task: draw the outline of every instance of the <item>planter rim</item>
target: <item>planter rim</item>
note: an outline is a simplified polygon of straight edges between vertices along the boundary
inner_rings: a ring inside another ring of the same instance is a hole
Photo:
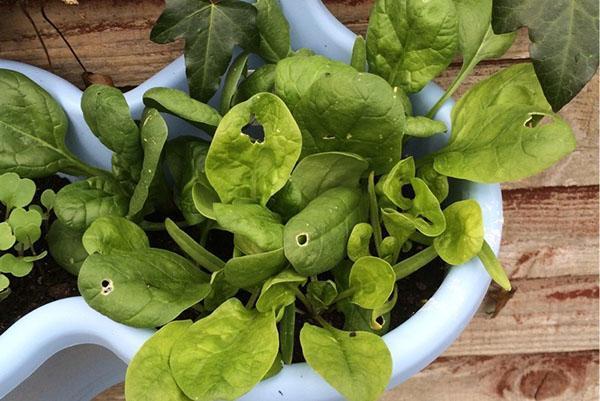
[[[23,317],[0,336],[0,347],[3,351],[3,357],[0,361],[0,400],[54,354],[73,345],[84,344],[96,344],[108,348],[127,364],[154,330],[136,329],[115,322],[93,310],[79,296],[53,302],[37,309]],[[489,286],[490,278],[479,260],[475,258],[463,265],[451,267],[448,274],[436,292],[421,309],[407,321],[383,336],[393,358],[393,374],[388,388],[394,387],[422,369],[435,359],[457,338],[476,312]],[[294,48],[307,47],[335,59],[349,61],[355,35],[336,19],[319,0],[280,0],[282,8],[290,23]],[[67,144],[78,156],[99,167],[109,167],[110,154],[91,133],[84,120],[80,108],[81,90],[60,77],[39,68],[13,61],[0,60],[0,68],[12,69],[27,75],[47,90],[61,105],[69,117],[70,127]],[[305,363],[285,366],[278,375],[259,384],[239,401],[275,400],[304,401],[307,389],[311,391],[310,399],[314,401],[339,401],[339,394]],[[453,197],[477,199],[482,208],[485,228],[485,238],[496,254],[499,248],[503,222],[501,186],[454,181]],[[159,86],[187,89],[184,60],[183,55],[155,75],[125,95],[134,116],[139,116],[143,108],[142,95],[149,88]],[[416,114],[423,114],[443,95],[443,90],[431,82],[420,92],[410,97]],[[444,145],[448,136],[438,136],[408,145],[409,152],[419,156],[436,150]],[[435,115],[450,128],[450,112],[454,102],[450,100]],[[169,128],[189,131],[189,126],[173,119],[168,119]]]

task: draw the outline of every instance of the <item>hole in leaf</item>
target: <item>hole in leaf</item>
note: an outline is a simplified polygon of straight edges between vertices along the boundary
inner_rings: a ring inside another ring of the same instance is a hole
[[[529,118],[525,121],[524,126],[528,128],[532,128],[547,125],[554,123],[554,117],[551,116],[546,114],[531,114]]]
[[[434,224],[427,216],[421,215],[420,218],[427,224],[431,226]]]
[[[350,338],[356,337],[357,334],[355,334],[357,333],[353,331],[349,333],[349,337],[352,337]]]
[[[307,245],[309,241],[309,237],[308,234],[304,233],[303,233],[296,235],[296,241],[298,246],[305,246]]]
[[[413,200],[414,199],[416,195],[413,188],[411,184],[404,184],[401,189],[402,196],[411,200]]]
[[[102,280],[101,285],[102,289],[101,290],[101,294],[105,296],[110,294],[113,290],[114,289],[112,280],[107,279],[103,279],[105,280]]]
[[[259,123],[254,114],[252,114],[248,124],[244,126],[241,130],[242,134],[244,134],[249,137],[250,141],[253,143],[263,143],[264,141],[265,135],[263,126]]]
[[[324,136],[323,139],[326,140],[332,140],[336,139],[336,136],[334,135],[326,135],[328,136]]]

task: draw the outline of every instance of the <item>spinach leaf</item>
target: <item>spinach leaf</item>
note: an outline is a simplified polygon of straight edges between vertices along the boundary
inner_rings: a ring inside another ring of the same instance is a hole
[[[140,177],[143,156],[139,128],[131,116],[129,107],[123,94],[118,88],[102,85],[92,85],[84,91],[81,101],[81,106],[85,120],[94,135],[108,148],[113,151],[112,162],[113,172],[124,187],[131,190]]]
[[[353,261],[356,261],[362,257],[366,256],[370,256],[370,242],[373,235],[373,229],[370,223],[359,223],[353,227],[347,243],[347,250],[348,258]]]
[[[294,302],[285,308],[281,321],[279,323],[279,332],[280,352],[281,358],[283,363],[288,365],[292,363],[294,351],[295,333],[296,308]]]
[[[150,247],[148,238],[143,230],[134,223],[122,217],[110,216],[103,216],[95,220],[84,233],[82,239],[82,244],[88,254],[98,253],[104,255],[110,255],[114,250],[125,251],[129,251],[142,250]]]
[[[226,279],[224,270],[223,269],[216,271],[212,274],[210,282],[211,286],[211,292],[204,300],[204,305],[207,310],[213,311],[226,301],[236,295],[238,291],[238,287],[231,285]]]
[[[197,211],[204,217],[212,220],[216,220],[213,208],[214,203],[218,203],[220,201],[219,196],[209,182],[204,171],[204,175],[200,177],[198,181],[194,183],[192,190],[192,200]]]
[[[291,52],[291,47],[290,30],[289,25],[279,5],[279,0],[257,0],[255,4],[257,11],[256,22],[260,38],[258,53],[264,60],[271,63],[275,63],[287,57]]]
[[[396,239],[401,248],[409,239],[416,229],[415,223],[413,218],[407,214],[399,212],[391,208],[382,208],[381,210],[383,223],[388,233]]]
[[[245,246],[241,251],[247,254],[266,252],[281,248],[283,245],[283,227],[279,216],[262,206],[254,204],[247,204],[241,203],[229,204],[215,203],[213,206],[217,222],[221,228],[231,232],[242,239]]]
[[[393,291],[396,279],[394,271],[389,263],[379,258],[371,256],[364,256],[356,261],[352,267],[349,278],[349,283],[350,289],[354,291],[351,300],[354,303],[366,309],[374,309],[382,306],[388,299]]]
[[[447,68],[456,52],[458,45],[458,20],[453,0],[414,1],[410,0],[377,0],[371,13],[367,33],[367,55],[370,71],[383,77],[393,86],[398,86],[409,93],[418,92],[430,81]]]
[[[75,182],[67,185],[60,190],[56,196],[56,203],[54,209],[57,218],[67,227],[73,230],[80,231],[84,230],[97,218],[103,216],[119,216],[123,217],[127,214],[129,199],[120,184],[113,179],[107,176],[93,177],[86,180]]]
[[[224,115],[229,111],[232,105],[232,101],[238,86],[239,81],[242,76],[247,70],[249,54],[248,52],[243,52],[234,59],[227,72],[224,83],[220,101],[220,112]]]
[[[206,174],[210,183],[219,195],[223,203],[230,203],[234,200],[241,200],[255,202],[264,206],[272,195],[284,186],[300,154],[302,138],[298,126],[284,103],[273,94],[261,93],[244,102],[237,105],[224,117],[215,134],[206,158]],[[264,128],[264,141],[255,140],[242,132],[242,128],[255,120]]]
[[[445,199],[446,199],[449,193],[449,185],[447,176],[439,173],[434,169],[432,161],[431,163],[426,163],[419,167],[416,173],[416,176],[425,182],[425,183],[441,204]]]
[[[401,244],[399,240],[394,236],[388,236],[383,239],[380,246],[380,258],[389,263],[395,263],[398,257],[403,244]]]
[[[234,97],[234,104],[237,104],[247,100],[258,93],[265,92],[270,92],[273,90],[275,82],[275,75],[276,65],[272,64],[265,64],[254,71],[245,79],[240,84]]]
[[[187,93],[176,89],[159,87],[161,88],[153,88],[145,92],[143,96],[143,102],[147,107],[156,109],[161,112],[165,112],[178,117],[207,132],[212,132],[212,127],[217,127],[222,117],[215,109],[208,105],[191,98]]]
[[[174,345],[170,357],[170,365],[173,376],[180,389],[189,397],[197,401],[234,400],[247,392],[259,382],[270,369],[277,355],[279,345],[277,328],[273,313],[260,313],[254,310],[247,310],[235,297],[224,303],[209,316],[194,323]]]
[[[78,285],[80,293],[91,307],[114,320],[135,327],[155,327],[163,325],[177,317],[180,313],[203,299],[210,291],[210,286],[205,275],[200,272],[197,267],[186,259],[174,253],[160,249],[147,248],[130,251],[113,250],[108,254],[103,255],[96,253],[89,256],[83,264],[79,273]]]
[[[329,270],[339,263],[346,255],[346,245],[351,231],[355,225],[366,220],[367,210],[365,196],[361,190],[343,187],[339,187],[328,190],[309,203],[306,208],[287,222],[284,229],[284,245],[285,255],[297,272],[306,276],[314,275]]]
[[[256,27],[256,9],[250,4],[235,0],[226,0],[215,2],[208,0],[167,0],[165,9],[151,31],[151,40],[157,43],[169,43],[183,36],[185,43],[185,53],[186,70],[191,97],[205,102],[212,98],[219,86],[221,76],[225,73],[235,46],[239,45],[248,50],[255,48],[258,43],[258,35]]]
[[[334,281],[330,280],[324,281],[313,281],[315,280],[309,282],[306,288],[306,294],[307,298],[317,313],[326,310],[331,305],[332,305],[338,295],[337,287]]]
[[[306,277],[300,275],[293,270],[287,269],[268,279],[263,285],[258,299],[256,303],[256,309],[260,312],[269,312],[273,311],[277,315],[281,309],[295,302],[296,297],[295,290],[299,286],[305,285]]]
[[[160,163],[163,149],[168,136],[168,128],[165,121],[158,111],[150,108],[145,110],[144,115],[142,119],[140,136],[141,136],[143,151],[143,162],[139,180],[135,187],[129,203],[128,217],[132,219],[138,219],[147,210],[144,210],[146,206],[152,206],[147,204],[151,190],[151,186],[158,180],[162,179],[162,172]]]
[[[347,72],[337,72],[324,75],[314,82],[294,110],[294,115],[302,132],[303,144],[303,155],[314,153],[332,151],[340,151],[358,154],[370,162],[370,167],[378,174],[387,172],[401,158],[402,136],[405,129],[405,115],[402,103],[393,90],[383,79],[373,74],[359,73],[353,69]]]
[[[406,122],[406,129],[405,134],[413,137],[424,138],[432,136],[437,134],[444,133],[447,131],[446,125],[441,121],[433,120],[426,117],[420,116],[413,117],[407,117]]]
[[[528,27],[529,37],[531,41],[530,54],[536,73],[545,94],[554,111],[558,111],[574,97],[594,75],[599,63],[598,42],[599,33],[598,28],[598,2],[594,0],[563,0],[548,2],[537,0],[494,0],[493,5],[493,27],[495,32],[501,33],[513,31],[524,26]]]
[[[195,262],[201,266],[212,272],[217,272],[224,268],[225,264],[221,259],[210,252],[194,240],[185,232],[176,225],[171,219],[167,218],[165,221],[165,228],[170,236],[183,251],[187,255]]]
[[[68,127],[68,120],[60,105],[42,88],[24,75],[15,71],[0,69],[0,132],[0,173],[13,172],[23,177],[34,178],[48,176],[60,171],[74,175],[87,176],[104,174],[103,171],[85,164],[76,158],[68,149],[65,144],[65,138]]]
[[[414,216],[413,220],[416,228],[422,233],[428,236],[433,237],[440,235],[446,228],[446,224],[444,215],[441,209],[439,201],[427,186],[425,182],[418,178],[413,178],[409,181],[414,191],[415,196],[412,202],[412,206],[408,211],[409,215]]]
[[[286,265],[286,260],[283,248],[272,251],[232,258],[226,262],[224,271],[226,281],[235,287],[248,289],[260,284],[270,277],[280,272]]]
[[[169,360],[173,346],[183,337],[192,324],[190,320],[172,322],[166,325],[145,342],[141,349],[137,352],[127,369],[125,384],[125,396],[128,401],[190,401],[178,387],[170,371]]]
[[[500,57],[510,48],[517,34],[511,33],[498,35],[494,34],[491,24],[492,0],[454,0],[458,17],[459,49],[463,59],[461,70],[443,95],[429,112],[427,116],[432,117],[437,111],[456,90],[479,62],[486,59]]]
[[[478,255],[485,268],[494,282],[495,282],[506,291],[511,291],[512,287],[504,269],[496,257],[493,251],[485,239],[483,245]]]
[[[83,263],[88,256],[88,253],[83,246],[82,240],[83,232],[71,229],[65,225],[59,220],[55,220],[50,227],[46,238],[49,252],[53,259],[62,267],[70,273],[77,276]]]
[[[321,328],[306,323],[302,329],[300,335],[300,340],[304,356],[308,364],[331,385],[346,398],[351,401],[375,401],[380,397],[388,383],[392,372],[392,360],[389,350],[381,338],[377,335],[365,332],[345,332],[331,327]]]
[[[478,254],[482,247],[484,239],[483,218],[481,209],[478,203],[473,200],[464,200],[452,204],[444,210],[444,214],[447,224],[446,230],[439,236],[434,239],[433,244],[436,251],[443,260],[450,264],[455,265],[463,264]]]
[[[410,209],[412,205],[412,200],[403,194],[403,186],[410,184],[410,180],[415,177],[415,164],[412,156],[399,161],[390,171],[390,172],[381,179],[381,184],[377,183],[381,187],[381,192],[396,206],[404,210]]]
[[[355,40],[353,47],[352,53],[351,60],[350,64],[359,72],[366,72],[367,61],[366,50],[366,43],[364,39],[361,35],[358,35]]]

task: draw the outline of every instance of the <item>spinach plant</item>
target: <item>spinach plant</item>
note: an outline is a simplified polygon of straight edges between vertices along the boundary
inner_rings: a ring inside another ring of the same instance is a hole
[[[283,366],[302,359],[349,401],[376,401],[389,383],[393,359],[382,337],[390,328],[391,317],[402,298],[397,283],[438,258],[451,267],[477,258],[496,283],[508,291],[512,284],[485,239],[483,210],[475,200],[453,198],[450,178],[492,183],[525,178],[544,170],[575,148],[572,130],[547,102],[532,63],[519,64],[495,74],[471,88],[452,110],[451,127],[430,118],[480,60],[499,56],[511,45],[515,34],[495,34],[492,28],[492,2],[376,0],[365,39],[356,38],[350,66],[303,49],[291,50],[289,28],[276,0],[240,1],[169,0],[153,31],[152,38],[163,43],[183,36],[190,94],[167,88],[153,88],[144,94],[145,111],[140,122],[133,119],[122,94],[115,88],[92,86],[84,93],[81,106],[90,129],[113,154],[111,171],[102,171],[81,162],[65,147],[66,119],[59,105],[39,86],[17,73],[0,69],[0,144],[0,172],[16,172],[31,178],[62,172],[85,177],[59,190],[53,202],[57,219],[47,236],[53,258],[78,276],[79,290],[90,306],[115,320],[135,327],[160,328],[144,345],[128,367],[125,390],[127,400],[234,400],[280,371]],[[428,116],[415,116],[408,94],[418,92],[449,65],[459,51],[464,60],[460,74]],[[403,153],[403,144],[449,131],[447,144],[433,154],[417,159]],[[169,140],[163,112],[187,121],[212,137],[211,142],[189,134]],[[165,229],[177,249],[160,249],[146,232]],[[12,226],[0,225],[3,246],[15,235]],[[205,104],[222,85],[219,111]],[[15,112],[24,106],[32,111],[27,120]],[[261,57],[265,64],[253,69],[254,56]],[[35,158],[22,150],[35,149]]]

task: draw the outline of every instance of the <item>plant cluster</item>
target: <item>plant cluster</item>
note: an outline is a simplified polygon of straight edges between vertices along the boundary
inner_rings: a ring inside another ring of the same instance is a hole
[[[111,172],[83,163],[66,148],[67,119],[59,104],[37,84],[17,72],[0,70],[0,171],[33,178],[61,172],[86,178],[63,187],[52,202],[56,216],[48,237],[49,250],[56,261],[78,276],[79,291],[91,307],[117,321],[136,327],[162,328],[148,340],[130,364],[126,382],[127,400],[234,400],[293,361],[294,349],[300,347],[307,363],[346,398],[353,401],[373,401],[386,389],[392,370],[392,358],[381,336],[390,329],[389,317],[400,296],[395,284],[438,257],[450,265],[460,265],[477,256],[495,281],[506,290],[510,289],[508,278],[484,238],[482,209],[477,202],[452,193],[449,178],[491,183],[522,179],[540,172],[571,152],[576,146],[571,128],[548,104],[531,63],[515,65],[475,85],[454,105],[448,144],[424,158],[403,157],[403,146],[446,131],[446,125],[430,118],[480,60],[501,55],[511,46],[515,34],[495,35],[491,28],[492,2],[433,0],[426,3],[395,0],[377,0],[371,15],[366,39],[356,39],[350,66],[303,49],[292,51],[288,25],[276,0],[258,0],[254,5],[239,1],[171,0],[151,33],[154,40],[164,43],[184,36],[190,95],[171,88],[154,88],[144,93],[145,110],[139,122],[134,119],[120,90],[93,84],[83,95],[81,108],[92,133],[113,152]],[[408,95],[419,91],[448,66],[458,51],[463,55],[464,68],[441,102],[426,116],[415,116]],[[170,141],[163,113],[180,118],[213,137],[210,142],[196,136],[180,136]],[[182,253],[151,247],[146,231],[166,230]],[[206,240],[213,231],[230,232],[229,255],[223,260]],[[260,55],[265,64],[253,70],[249,66],[250,54]],[[205,103],[222,87],[218,110]],[[190,309],[197,315],[196,321],[176,319]],[[191,225],[199,230],[196,239],[183,229]],[[230,64],[235,45],[244,48]],[[341,325],[330,319],[333,313],[344,317]]]

